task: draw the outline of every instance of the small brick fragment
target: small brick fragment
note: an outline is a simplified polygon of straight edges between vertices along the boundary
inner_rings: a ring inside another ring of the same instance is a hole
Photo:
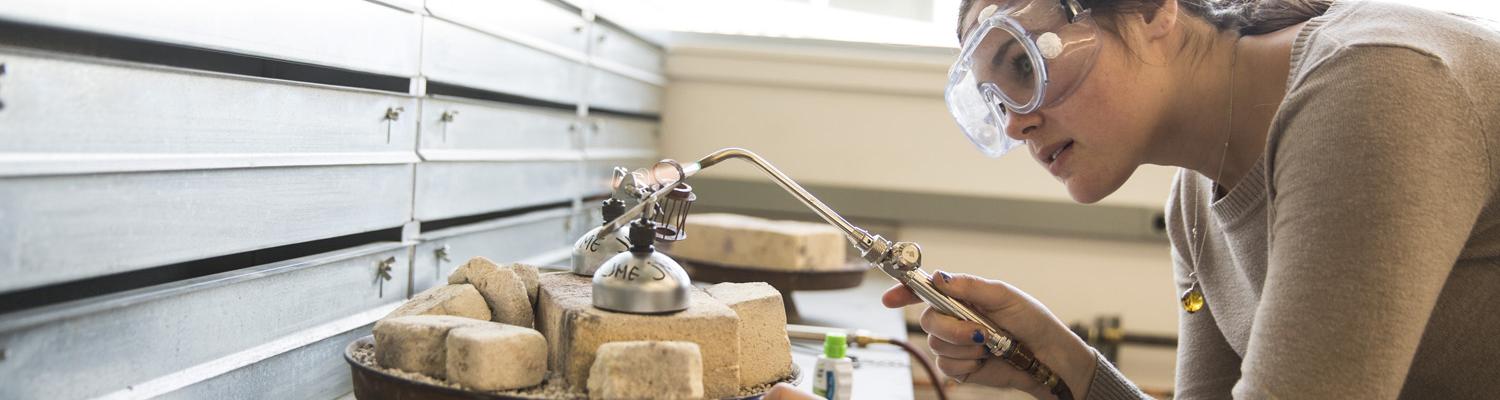
[[[739,267],[784,270],[834,270],[846,268],[846,251],[850,245],[841,231],[827,224],[795,221],[776,221],[741,215],[708,213],[688,215],[685,230],[691,233],[685,240],[674,242],[668,253],[682,259]]]
[[[512,263],[501,267],[510,270],[516,274],[526,286],[529,299],[532,304],[536,304],[538,294],[539,280],[539,270],[537,266],[518,263]]]
[[[514,269],[504,268],[483,257],[474,257],[454,271],[449,278],[449,283],[465,283],[472,284],[485,300],[490,309],[491,321],[529,328],[534,326],[533,304],[521,272],[517,273]]]
[[[482,296],[472,285],[466,284],[437,286],[418,294],[387,315],[386,318],[414,315],[448,315],[488,321],[491,317],[490,309]]]
[[[446,338],[449,331],[455,328],[490,323],[486,321],[460,317],[435,315],[415,315],[383,319],[377,322],[373,330],[377,364],[383,367],[418,373],[441,379],[446,378]]]
[[[782,297],[778,290],[764,282],[747,283],[720,283],[707,288],[708,294],[724,303],[739,315],[739,350],[741,357],[740,384],[744,386],[752,386],[780,380],[791,374],[791,357],[789,341],[786,330],[786,320]]]
[[[516,389],[534,386],[542,382],[547,370],[547,342],[540,333],[533,329],[496,323],[479,325],[456,328],[449,332],[446,341],[446,371],[448,380],[468,388],[485,391]]]
[[[672,341],[625,341],[605,343],[599,347],[588,378],[588,389],[590,399],[699,399],[704,397],[702,360],[698,345],[690,342]]]

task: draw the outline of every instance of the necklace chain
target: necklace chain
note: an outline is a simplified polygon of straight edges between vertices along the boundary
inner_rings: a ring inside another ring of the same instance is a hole
[[[1219,185],[1229,149],[1233,123],[1235,87],[1235,80],[1238,52],[1237,48],[1239,36],[1231,47],[1232,59],[1230,70],[1228,107],[1228,115],[1224,137],[1224,143],[1219,164],[1210,187],[1210,200],[1217,196]],[[1192,251],[1192,271],[1189,276],[1192,280],[1190,286],[1189,292],[1196,290],[1200,291],[1195,271],[1200,267],[1201,253],[1208,235],[1202,229],[1202,217],[1197,208],[1197,197],[1195,194],[1195,206],[1190,211],[1194,213],[1194,226],[1190,232],[1196,244]]]

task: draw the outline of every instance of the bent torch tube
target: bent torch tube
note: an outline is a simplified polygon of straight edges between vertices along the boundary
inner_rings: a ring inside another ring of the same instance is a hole
[[[714,152],[689,165],[682,165],[673,160],[664,160],[655,167],[657,174],[668,176],[667,183],[683,182],[700,171],[728,159],[740,159],[750,162],[766,174],[783,189],[830,224],[839,228],[859,251],[865,260],[908,288],[919,298],[933,308],[945,314],[981,325],[985,331],[985,345],[991,354],[1027,374],[1061,400],[1074,400],[1070,388],[1053,370],[1044,364],[1023,344],[1013,339],[1012,335],[966,304],[940,292],[933,286],[931,276],[921,268],[921,249],[916,243],[891,241],[853,225],[763,158],[748,150],[737,148],[726,148]],[[673,186],[669,184],[648,196],[642,203],[606,225],[605,230],[617,226],[629,220],[670,191]]]

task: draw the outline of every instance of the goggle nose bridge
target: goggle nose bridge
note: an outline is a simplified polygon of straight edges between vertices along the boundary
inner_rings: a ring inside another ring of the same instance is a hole
[[[981,85],[981,94],[984,100],[985,105],[989,108],[989,112],[985,118],[987,122],[992,123],[1002,130],[997,134],[1004,135],[1004,128],[1009,124],[1011,117],[1009,106],[1007,106],[997,86],[992,83],[987,82]]]

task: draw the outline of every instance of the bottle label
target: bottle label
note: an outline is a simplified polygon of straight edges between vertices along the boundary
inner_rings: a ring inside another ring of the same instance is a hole
[[[846,400],[851,398],[853,371],[852,363],[847,359],[836,359],[819,358],[813,377],[813,393],[830,400]]]
[[[834,388],[829,384],[834,382],[833,370],[823,370],[821,374],[815,375],[815,380],[813,390],[814,394],[826,398],[830,398],[829,393]]]
[[[830,399],[834,399],[837,398],[837,383],[834,375],[834,371],[825,371],[825,393],[821,394],[823,396]]]

